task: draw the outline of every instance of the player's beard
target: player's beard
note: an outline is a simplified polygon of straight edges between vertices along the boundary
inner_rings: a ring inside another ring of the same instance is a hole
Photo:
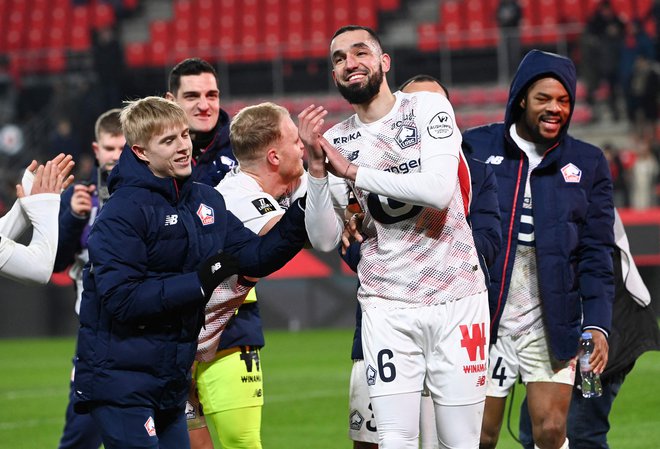
[[[367,84],[363,87],[358,84],[346,85],[340,83],[336,83],[339,93],[351,104],[361,104],[369,102],[374,97],[378,94],[383,80],[384,74],[381,67],[379,67],[378,71],[371,77],[368,80]]]

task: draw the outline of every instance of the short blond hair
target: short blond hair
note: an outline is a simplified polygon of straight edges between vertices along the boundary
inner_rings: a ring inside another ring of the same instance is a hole
[[[288,109],[271,102],[265,102],[260,104],[243,108],[234,117],[230,126],[230,140],[235,157],[242,165],[259,159],[263,154],[264,150],[281,138],[281,124],[283,119],[290,116]]]
[[[161,97],[155,96],[150,96],[138,100],[125,102],[125,107],[121,110],[120,118],[122,129],[128,145],[132,146],[136,144],[142,145],[146,145],[153,136],[162,133],[171,127],[181,125],[188,126],[188,120],[184,110],[176,103]]]

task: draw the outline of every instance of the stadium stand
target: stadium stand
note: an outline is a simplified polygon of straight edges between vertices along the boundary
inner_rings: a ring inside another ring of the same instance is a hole
[[[423,51],[436,51],[444,47],[454,50],[459,49],[493,47],[499,43],[499,34],[495,17],[498,0],[444,0],[441,4],[439,15],[435,20],[422,23],[417,27],[418,41],[418,48]],[[580,25],[584,24],[600,0],[520,0],[523,16],[520,32],[522,44],[529,46],[555,43],[560,38],[561,24],[566,30],[566,38],[571,42],[579,36]],[[620,16],[629,19],[645,16],[653,0],[611,0],[612,5]],[[565,25],[577,25],[572,29]]]

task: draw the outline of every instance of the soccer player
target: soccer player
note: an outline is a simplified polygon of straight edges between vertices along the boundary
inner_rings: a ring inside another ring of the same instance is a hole
[[[95,125],[95,140],[92,144],[97,169],[92,173],[92,179],[85,183],[78,183],[68,188],[62,195],[59,217],[59,238],[54,270],[60,271],[70,266],[68,273],[75,284],[76,299],[74,309],[79,315],[82,292],[82,274],[84,265],[88,262],[87,240],[91,227],[103,203],[107,198],[107,176],[117,162],[126,142],[119,119],[120,109],[107,110],[97,118]],[[59,449],[95,449],[101,446],[101,436],[89,414],[78,414],[73,411],[73,380],[70,384],[69,402],[66,410],[64,430],[60,440]]]
[[[303,211],[299,202],[293,205],[269,233],[260,237],[249,230],[232,214],[226,211],[224,199],[211,187],[191,180],[191,145],[187,115],[176,103],[159,97],[148,97],[131,103],[121,111],[122,128],[130,149],[123,152],[109,179],[110,197],[95,221],[88,240],[89,262],[84,271],[75,378],[75,412],[90,413],[99,428],[106,449],[134,448],[190,448],[184,411],[199,332],[204,322],[204,308],[215,288],[230,275],[262,277],[278,269],[302,248],[305,240]]]
[[[492,264],[501,244],[499,209],[495,177],[491,167],[471,157],[471,149],[464,147],[465,159],[469,168],[472,194],[468,218],[471,226],[476,248],[480,256],[484,272]],[[354,442],[354,449],[377,449],[378,438],[377,430],[373,421],[373,414],[368,394],[368,387],[363,375],[364,365],[361,335],[361,311],[358,304],[356,312],[356,325],[351,356],[354,362],[351,375],[349,413],[349,436]],[[427,389],[422,392],[420,415],[420,449],[439,449],[433,402]],[[429,75],[420,74],[413,77],[403,83],[398,89],[405,93],[422,92],[426,91],[438,93],[449,99],[449,92],[440,81]],[[353,245],[345,250],[345,260],[352,269],[356,271],[359,258],[359,246]],[[350,230],[344,232],[348,240],[355,233]],[[355,220],[349,219],[347,227],[356,226]],[[356,238],[361,239],[361,235],[357,233]]]
[[[464,140],[471,145],[476,156],[492,166],[497,178],[502,224],[503,247],[490,271],[491,346],[488,386],[481,440],[482,448],[494,448],[498,440],[507,395],[520,374],[526,387],[535,443],[542,449],[568,448],[566,421],[575,374],[575,359],[581,332],[590,331],[596,346],[590,362],[597,373],[602,373],[608,358],[607,336],[610,328],[614,281],[612,267],[614,213],[611,180],[607,161],[599,148],[571,137],[568,130],[576,99],[576,71],[572,60],[559,55],[532,49],[521,62],[511,84],[504,122],[484,126],[464,132]]]
[[[70,155],[60,154],[42,166],[33,161],[28,167],[20,183],[16,187],[17,199],[10,211],[0,219],[0,275],[19,281],[46,284],[49,280],[52,273],[57,249],[58,232],[56,218],[59,211],[60,193],[74,180],[71,174],[74,164]],[[32,227],[32,237],[30,243],[26,246],[15,241],[30,227]]]
[[[297,128],[286,109],[273,103],[263,103],[242,109],[232,120],[230,135],[235,155],[241,166],[230,171],[216,188],[223,195],[228,209],[242,221],[246,227],[259,235],[263,235],[273,227],[295,200],[306,193],[306,179],[303,164],[304,149],[299,137]],[[250,447],[255,448],[261,447],[260,429],[261,425],[261,408],[239,400],[256,395],[263,396],[261,386],[263,381],[258,358],[250,357],[247,351],[234,351],[242,354],[241,358],[225,357],[227,350],[219,349],[219,344],[222,340],[222,330],[229,317],[221,312],[227,302],[245,298],[250,288],[258,280],[238,281],[232,276],[217,288],[206,307],[206,323],[200,334],[197,356],[198,362],[194,374],[200,401],[203,406],[204,418],[216,447],[231,449],[245,446],[245,440],[251,441]],[[228,426],[238,427],[243,440],[231,440],[226,437],[232,433],[217,431]],[[236,390],[240,391],[232,395],[226,392]],[[249,376],[241,375],[247,370]]]
[[[485,370],[488,340],[488,318],[485,279],[466,217],[469,204],[469,177],[459,176],[461,137],[450,102],[439,94],[424,92],[409,94],[390,92],[385,75],[390,69],[390,57],[384,52],[375,33],[369,28],[351,25],[339,29],[334,35],[330,46],[333,78],[340,92],[353,106],[356,113],[320,136],[326,111],[323,107],[309,106],[299,116],[300,134],[308,153],[309,171],[306,221],[308,229],[322,229],[321,238],[309,237],[315,248],[326,251],[334,250],[341,238],[350,188],[366,216],[362,231],[367,234],[360,251],[358,296],[363,314],[362,335],[366,369],[364,373],[369,389],[381,448],[417,448],[421,393],[425,383],[433,397],[439,439],[442,445],[460,448],[477,448],[485,393]]]

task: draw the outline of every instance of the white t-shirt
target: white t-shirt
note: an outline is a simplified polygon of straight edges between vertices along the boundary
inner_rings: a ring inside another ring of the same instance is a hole
[[[526,179],[520,226],[514,262],[507,299],[498,328],[498,336],[511,336],[515,337],[543,330],[541,301],[538,282],[538,273],[537,269],[532,198],[530,183],[531,172],[538,166],[542,159],[545,148],[523,139],[516,133],[515,124],[510,127],[510,133],[514,141],[527,155],[529,162],[529,166]]]
[[[469,178],[458,177],[458,166],[461,137],[451,105],[442,95],[423,92],[412,94],[397,92],[395,104],[389,113],[373,123],[363,123],[354,115],[327,131],[324,137],[359,168],[355,183],[329,175],[327,179],[317,179],[310,176],[306,212],[307,230],[325,226],[324,241],[315,241],[309,236],[314,247],[329,250],[337,245],[341,236],[344,209],[348,201],[348,189],[352,189],[361,208],[366,214],[363,229],[368,238],[362,244],[358,274],[361,284],[357,295],[363,307],[408,308],[441,303],[476,294],[485,290],[484,276],[480,268],[471,231],[465,216],[466,204],[461,193],[461,186],[469,183]],[[335,217],[328,216],[330,196],[335,209]]]

